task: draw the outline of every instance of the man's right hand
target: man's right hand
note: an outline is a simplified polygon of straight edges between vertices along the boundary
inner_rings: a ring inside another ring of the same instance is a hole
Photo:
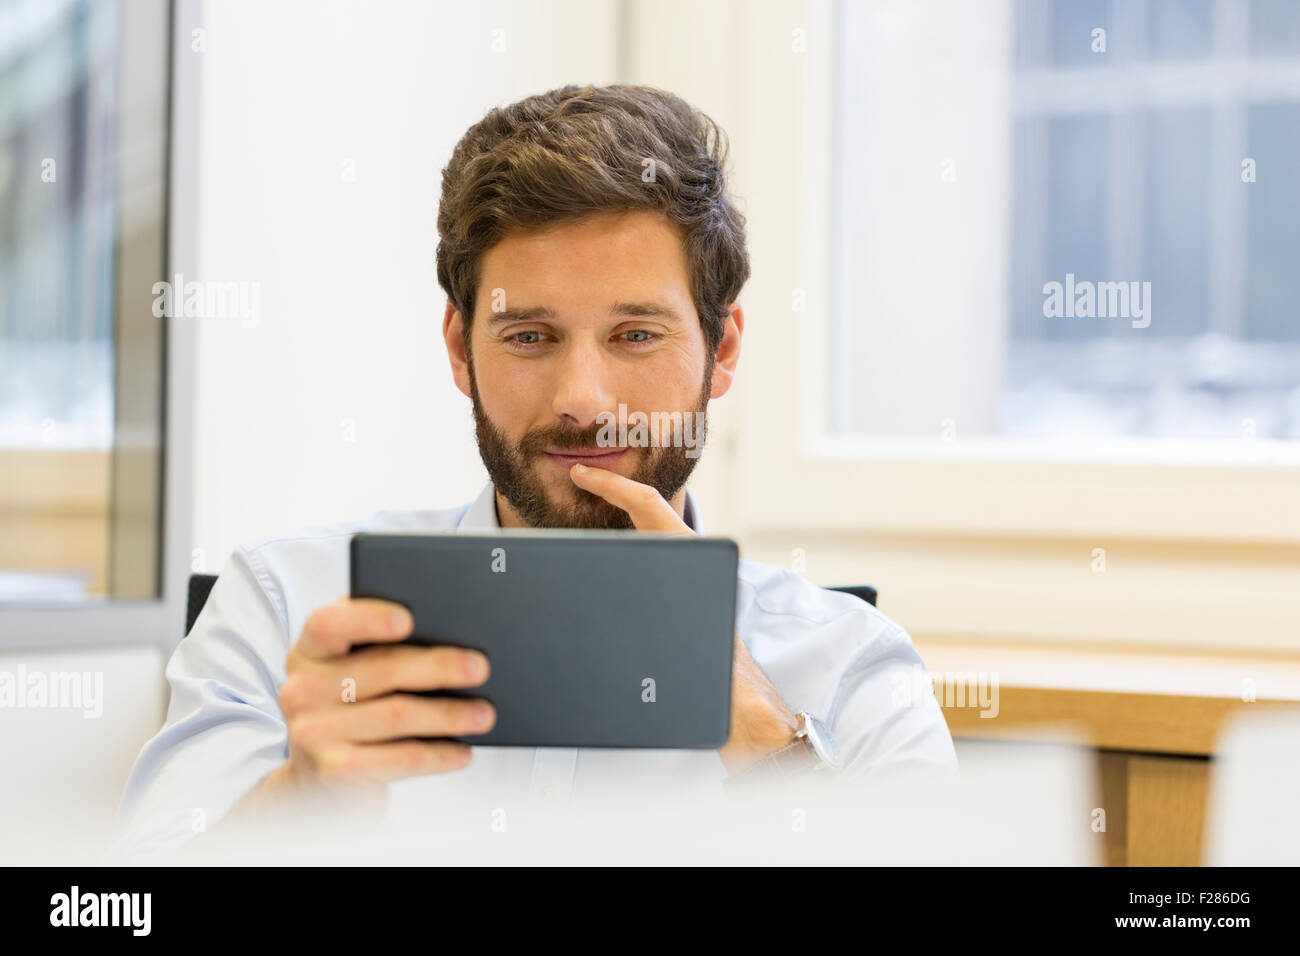
[[[289,760],[260,783],[240,807],[245,811],[283,794],[343,790],[379,791],[397,779],[458,770],[468,766],[473,756],[468,744],[408,738],[463,736],[487,732],[495,723],[496,713],[489,701],[456,697],[426,698],[411,692],[479,687],[488,679],[489,663],[481,652],[446,646],[421,646],[397,644],[412,633],[413,619],[399,603],[346,597],[313,611],[286,657],[286,679],[277,696],[289,733]]]

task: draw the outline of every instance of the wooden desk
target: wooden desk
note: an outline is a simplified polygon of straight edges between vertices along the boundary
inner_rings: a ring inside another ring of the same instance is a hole
[[[954,739],[1080,739],[1045,729],[1072,724],[1097,752],[1102,805],[1106,810],[1106,852],[1109,865],[1160,866],[1200,865],[1202,861],[1208,790],[1219,734],[1226,719],[1245,708],[1291,708],[1300,714],[1300,657],[1195,654],[1015,645],[995,645],[932,639],[915,642],[937,689],[986,678],[997,688],[996,716],[984,717],[975,702],[950,695],[940,701]]]

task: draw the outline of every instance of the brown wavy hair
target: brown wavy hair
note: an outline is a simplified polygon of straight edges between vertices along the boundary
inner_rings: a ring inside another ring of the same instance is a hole
[[[464,321],[467,339],[474,312],[482,255],[511,231],[572,222],[597,213],[644,210],[661,212],[679,230],[690,277],[692,297],[711,357],[721,341],[728,305],[735,300],[750,274],[743,217],[727,192],[723,170],[729,150],[725,133],[713,120],[672,93],[645,86],[616,85],[603,87],[569,85],[492,110],[468,130],[456,146],[444,173],[437,225],[440,239],[436,256],[438,281]]]

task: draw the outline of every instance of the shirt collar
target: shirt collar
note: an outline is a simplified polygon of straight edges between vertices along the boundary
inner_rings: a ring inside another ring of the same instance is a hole
[[[488,482],[480,494],[466,509],[457,525],[457,531],[471,533],[489,533],[501,530],[498,522],[495,504],[495,492],[492,484]],[[692,494],[688,489],[685,493],[684,522],[698,534],[704,534]]]

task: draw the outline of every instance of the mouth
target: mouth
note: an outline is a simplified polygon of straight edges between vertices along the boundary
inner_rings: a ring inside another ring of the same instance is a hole
[[[544,457],[566,473],[577,463],[593,467],[613,470],[628,455],[629,448],[579,448],[577,449],[549,449],[544,452]]]

